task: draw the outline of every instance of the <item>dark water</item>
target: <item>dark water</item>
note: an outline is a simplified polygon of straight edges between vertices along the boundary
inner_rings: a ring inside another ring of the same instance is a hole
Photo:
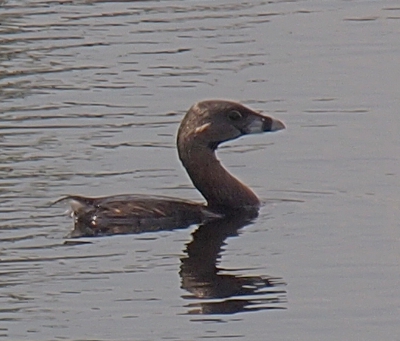
[[[398,340],[400,335],[399,222],[399,106],[400,6],[397,1],[165,1],[30,1],[0,1],[0,243],[0,338],[18,340],[196,340],[200,339],[281,340]],[[205,98],[232,98],[284,120],[288,127],[283,133],[244,138],[223,148],[219,154],[226,166],[256,191],[265,204],[257,221],[236,225],[231,222],[168,232],[94,239],[87,244],[63,244],[73,224],[64,214],[65,207],[48,207],[50,203],[65,194],[108,195],[120,193],[149,193],[201,200],[177,160],[174,144],[175,131],[183,113],[192,103]]]

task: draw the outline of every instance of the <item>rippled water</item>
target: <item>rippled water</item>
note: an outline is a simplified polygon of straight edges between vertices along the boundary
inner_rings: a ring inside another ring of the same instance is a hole
[[[179,1],[0,1],[0,222],[0,337],[4,339],[143,340],[243,339],[316,340],[393,340],[400,334],[399,249],[399,97],[400,7],[397,1]],[[244,138],[221,149],[219,155],[226,165],[261,196],[265,204],[258,219],[254,223],[238,220],[174,231],[65,242],[73,222],[64,215],[65,207],[49,205],[64,194],[107,195],[122,193],[149,193],[201,200],[177,160],[174,143],[175,130],[183,114],[192,103],[205,98],[232,98],[284,120],[289,128],[283,133]]]

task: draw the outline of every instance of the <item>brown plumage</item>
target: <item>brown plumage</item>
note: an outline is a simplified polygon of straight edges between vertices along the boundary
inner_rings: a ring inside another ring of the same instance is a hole
[[[215,151],[220,143],[235,139],[243,135],[275,131],[286,128],[281,121],[260,114],[236,102],[220,100],[209,100],[194,104],[188,111],[180,125],[177,136],[177,145],[179,157],[194,185],[202,193],[208,204],[203,204],[184,200],[158,196],[126,195],[120,195],[97,198],[91,198],[74,195],[62,198],[71,200],[71,210],[75,223],[72,237],[118,234],[174,229],[200,223],[208,219],[215,219],[238,210],[258,210],[260,202],[254,192],[231,174],[221,165],[215,155]]]

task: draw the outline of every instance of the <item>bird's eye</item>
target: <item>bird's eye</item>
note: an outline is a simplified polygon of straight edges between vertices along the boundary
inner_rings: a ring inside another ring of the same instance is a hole
[[[229,112],[228,117],[231,121],[238,121],[243,118],[242,114],[238,111],[237,110],[233,110]]]

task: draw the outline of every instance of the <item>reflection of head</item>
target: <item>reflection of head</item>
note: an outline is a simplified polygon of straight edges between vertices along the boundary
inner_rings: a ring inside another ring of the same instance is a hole
[[[188,256],[181,259],[181,269],[180,273],[182,288],[191,293],[182,297],[189,299],[208,299],[208,301],[199,301],[188,305],[191,309],[189,314],[229,314],[244,311],[271,309],[283,309],[277,304],[285,302],[285,292],[281,287],[285,284],[281,279],[268,276],[249,276],[238,274],[235,270],[235,274],[229,274],[228,270],[217,267],[217,261],[227,238],[237,236],[240,228],[250,224],[257,215],[254,213],[238,214],[225,219],[211,221],[199,227],[193,234],[193,239],[187,246],[185,252]],[[219,299],[219,301],[210,301],[210,299]]]

